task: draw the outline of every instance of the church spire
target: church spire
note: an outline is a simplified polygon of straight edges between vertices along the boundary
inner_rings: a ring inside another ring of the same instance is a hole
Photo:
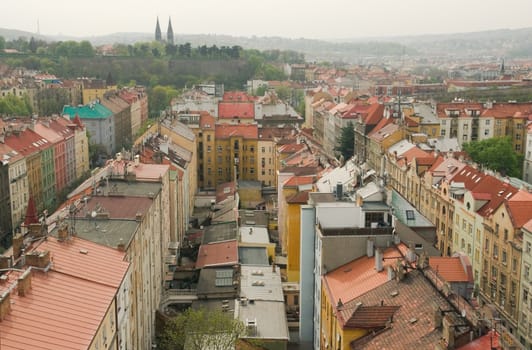
[[[171,22],[171,18],[169,18],[167,33],[167,43],[170,44],[174,44],[174,34]]]
[[[158,41],[162,41],[161,28],[160,30],[159,20],[157,16],[157,19],[155,33],[155,40]]]

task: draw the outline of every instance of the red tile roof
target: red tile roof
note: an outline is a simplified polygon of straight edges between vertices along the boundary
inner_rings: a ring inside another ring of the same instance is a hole
[[[374,306],[360,306],[345,311],[352,314],[348,318],[343,328],[351,328],[372,329],[385,327],[386,325],[401,306],[383,305],[384,306],[376,305]],[[339,312],[342,312],[343,307],[339,307]]]
[[[224,139],[232,137],[241,137],[245,139],[258,139],[258,129],[257,125],[253,124],[239,124],[235,125],[225,124],[216,124],[215,129],[215,137],[218,139]]]
[[[463,346],[456,349],[459,350],[487,350],[491,349],[495,350],[499,350],[501,349],[499,341],[499,335],[496,331],[490,330],[486,335],[482,336]]]
[[[403,281],[391,280],[384,283],[352,301],[353,306],[360,302],[364,306],[378,305],[389,306],[397,305],[401,306],[394,314],[390,326],[385,328],[380,332],[372,332],[361,338],[351,342],[351,348],[359,350],[385,350],[434,349],[442,337],[442,332],[436,327],[433,315],[435,306],[439,306],[441,310],[450,310],[451,306],[418,270],[413,270],[408,273]],[[453,315],[454,319],[458,319],[458,314],[453,313],[447,315]]]
[[[42,251],[50,251],[53,261],[53,270],[63,274],[70,275],[100,284],[117,288],[119,287],[126,272],[129,266],[128,262],[124,260],[125,253],[113,248],[75,237],[65,242],[60,242],[54,237],[49,237],[38,246],[35,250]]]
[[[514,226],[514,228],[520,228],[527,224],[527,223],[532,217],[532,194],[524,190],[520,190],[513,195],[510,199],[506,201],[506,205]]]
[[[283,187],[295,187],[303,185],[309,185],[313,183],[315,178],[314,176],[294,176],[289,179],[283,184]]]
[[[197,269],[209,266],[225,266],[238,264],[238,248],[236,240],[229,240],[231,241],[215,242],[201,245],[199,249],[197,260],[195,265]]]
[[[429,266],[434,270],[445,280],[449,282],[472,282],[471,278],[468,274],[461,262],[460,257],[429,257]]]
[[[226,102],[227,101],[244,101],[252,102],[256,99],[254,97],[247,94],[246,92],[242,91],[226,91],[223,96],[222,101]]]
[[[223,119],[241,118],[244,119],[254,119],[255,115],[254,116],[255,110],[254,103],[250,102],[226,102],[220,101],[218,105],[218,118]]]
[[[342,266],[326,274],[323,279],[326,290],[329,295],[329,299],[332,305],[336,306],[340,300],[345,304],[359,296],[383,284],[388,280],[386,266],[395,266],[396,260],[402,258],[401,251],[395,247],[390,247],[383,252],[384,262],[383,264],[384,268],[380,273],[375,270],[375,257],[371,258],[364,256]],[[405,245],[401,245],[401,249],[406,249]]]
[[[15,292],[11,293],[11,311],[1,323],[0,342],[2,350],[30,349],[35,350],[61,350],[88,349],[124,277],[129,265],[124,259],[125,253],[77,238],[64,243],[57,242],[52,236],[36,248],[50,251],[53,259],[52,268],[47,272],[33,271],[30,291],[24,296],[20,296]],[[7,282],[0,286],[0,293],[6,284],[11,285],[21,273],[17,272],[9,272]],[[87,250],[87,254],[81,253],[82,248]]]
[[[211,115],[207,112],[201,111],[200,114],[200,128],[204,130],[207,129],[214,129],[215,127],[216,119]]]
[[[291,196],[286,199],[286,202],[292,204],[305,204],[308,202],[309,196],[309,192],[307,191],[301,191]]]
[[[27,156],[39,151],[47,149],[52,147],[52,143],[47,140],[30,129],[26,129],[17,135],[13,134],[5,137],[5,143],[10,147],[21,153],[22,155]]]
[[[477,209],[477,213],[482,216],[486,216],[490,215],[507,199],[518,191],[515,187],[512,186],[508,183],[501,181],[496,178],[492,176],[486,176],[480,180],[477,185],[473,187],[472,192],[483,193],[483,195],[490,194],[491,199],[478,210]]]

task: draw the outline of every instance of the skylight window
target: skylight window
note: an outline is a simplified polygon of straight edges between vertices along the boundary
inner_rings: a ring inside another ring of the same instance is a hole
[[[406,214],[407,220],[415,220],[415,215],[413,210],[405,210]]]

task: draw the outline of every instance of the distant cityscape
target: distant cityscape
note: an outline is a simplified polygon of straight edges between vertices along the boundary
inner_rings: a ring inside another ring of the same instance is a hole
[[[0,349],[271,349],[275,349],[532,349],[532,312],[530,267],[532,256],[532,57],[492,47],[485,55],[406,52],[407,44],[396,54],[375,54],[372,48],[356,57],[352,55],[353,46],[330,55],[328,62],[308,58],[307,53],[287,49],[259,51],[236,42],[194,45],[175,34],[169,17],[165,33],[157,17],[153,36],[142,42],[98,45],[87,42],[50,42],[36,37],[0,39]]]

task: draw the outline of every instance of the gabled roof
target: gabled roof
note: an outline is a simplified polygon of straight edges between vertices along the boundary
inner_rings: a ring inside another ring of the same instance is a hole
[[[501,181],[496,178],[492,176],[485,176],[478,183],[471,191],[491,195],[491,200],[482,206],[477,212],[480,216],[486,216],[490,215],[506,200],[510,198],[514,194],[519,190],[512,186],[508,183]]]
[[[529,220],[532,219],[532,194],[524,190],[520,190],[511,197],[511,198],[506,201],[506,205],[512,221],[514,228],[520,228],[526,225]]]
[[[229,240],[231,241],[212,242],[214,243],[203,244],[200,246],[195,267],[198,269],[209,266],[225,266],[238,264],[238,249],[236,240]]]

